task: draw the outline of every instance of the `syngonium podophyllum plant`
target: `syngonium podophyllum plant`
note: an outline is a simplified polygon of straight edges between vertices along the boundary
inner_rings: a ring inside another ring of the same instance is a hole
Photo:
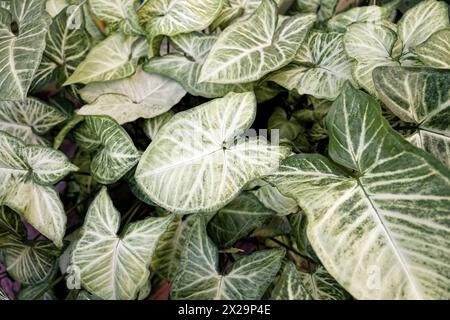
[[[337,0],[107,0],[0,0],[0,269],[4,270],[0,299],[146,299],[152,297],[182,299],[450,299],[450,39],[449,6],[442,0],[360,2],[350,9]]]

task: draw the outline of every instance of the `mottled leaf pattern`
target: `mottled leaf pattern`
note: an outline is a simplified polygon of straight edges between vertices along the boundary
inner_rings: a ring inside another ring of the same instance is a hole
[[[136,298],[138,292],[147,282],[149,275],[148,268],[158,240],[172,220],[171,216],[160,218],[148,218],[128,225],[121,235],[117,235],[120,225],[120,214],[114,207],[112,202],[104,187],[89,208],[81,236],[72,255],[72,265],[79,267],[82,285],[90,292],[103,299],[131,300]]]
[[[252,16],[247,20],[233,24],[222,32],[206,58],[200,74],[199,82],[226,83],[238,83],[249,82],[258,80],[270,72],[286,65],[292,60],[310,28],[316,19],[315,14],[298,15],[289,17],[277,15],[277,7],[273,0],[262,0],[261,4]]]
[[[143,155],[136,171],[136,180],[140,186],[155,203],[168,210],[183,213],[191,213],[201,211],[213,211],[222,207],[233,199],[247,182],[277,169],[281,154],[280,147],[269,144],[263,137],[238,137],[253,123],[256,110],[256,99],[253,93],[229,94],[223,98],[216,99],[186,111],[178,113],[163,126]]]
[[[192,227],[185,254],[178,273],[173,282],[171,290],[171,299],[199,299],[240,300],[251,300],[260,299],[272,281],[281,266],[281,260],[284,256],[285,252],[281,249],[265,250],[256,252],[248,256],[242,258],[235,262],[230,271],[226,275],[221,275],[217,269],[218,265],[219,253],[217,248],[206,234],[204,217],[200,216]]]
[[[74,135],[77,142],[80,147],[94,154],[91,163],[91,170],[92,174],[98,182],[106,184],[114,183],[122,177],[138,163],[140,154],[125,130],[112,118],[105,116],[87,116],[83,123],[74,130]]]
[[[450,262],[445,252],[448,248],[450,195],[450,173],[448,169],[428,154],[410,145],[391,129],[382,116],[380,108],[375,99],[347,85],[345,91],[335,102],[327,117],[330,140],[329,152],[332,160],[357,172],[354,177],[321,155],[295,155],[285,160],[279,172],[272,179],[282,193],[296,198],[308,217],[308,237],[321,261],[333,277],[337,279],[356,299],[446,299],[450,297],[449,286]]]

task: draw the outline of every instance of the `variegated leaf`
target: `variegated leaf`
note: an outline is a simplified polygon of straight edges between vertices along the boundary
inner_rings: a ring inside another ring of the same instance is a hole
[[[97,181],[104,184],[110,184],[117,181],[136,165],[140,158],[140,154],[134,145],[132,140],[124,129],[112,118],[105,116],[87,116],[82,124],[77,127],[73,132],[78,146],[94,154],[91,163],[91,172]]]
[[[358,84],[369,92],[374,94],[375,90],[371,72],[378,66],[398,66],[401,64],[397,61],[396,52],[397,34],[390,26],[385,24],[358,23],[349,26],[344,36],[344,45],[348,56],[356,60],[353,66],[353,78]]]
[[[131,36],[127,36],[120,33],[114,33],[94,47],[89,53],[83,62],[79,64],[75,71],[67,80],[63,85],[68,85],[78,83],[88,84],[88,83],[105,81],[123,79],[135,73],[138,57],[133,55],[133,44],[137,38]]]
[[[381,21],[388,19],[389,15],[389,11],[386,7],[372,6],[365,6],[361,7],[356,7],[338,14],[330,19],[327,23],[328,28],[333,31],[341,32],[345,32],[349,26],[355,23],[362,22],[377,24],[381,23]]]
[[[427,68],[381,67],[374,70],[373,75],[378,96],[385,105],[396,115],[402,120],[409,123],[413,123],[416,127],[416,131],[408,140],[412,141],[417,146],[433,154],[450,168],[450,71]]]
[[[158,205],[170,211],[181,213],[191,213],[201,211],[214,211],[224,206],[234,198],[247,182],[276,170],[283,151],[278,145],[270,145],[264,137],[240,137],[253,123],[256,111],[256,99],[253,93],[230,93],[223,98],[216,99],[186,111],[178,113],[163,126],[143,155],[137,168],[135,178],[142,190]]]
[[[149,40],[149,57],[155,56],[154,43],[155,38],[164,35],[170,36],[197,31],[201,31],[209,26],[219,14],[223,5],[223,0],[204,0],[200,2],[197,0],[146,0],[139,10],[139,16],[142,23],[146,23],[148,42]]]
[[[6,205],[19,213],[42,234],[53,241],[58,246],[62,246],[62,241],[65,231],[66,218],[62,204],[56,192],[51,186],[57,182],[70,172],[78,170],[62,153],[49,148],[38,146],[25,146],[20,140],[0,131],[0,149],[2,153],[0,160],[0,201],[0,205]]]
[[[29,89],[34,75],[40,63],[45,47],[45,38],[50,21],[50,17],[45,10],[45,2],[41,0],[11,0],[10,14],[5,10],[0,10],[0,100],[22,100],[26,98]],[[15,26],[16,30],[11,29],[11,26]]]
[[[138,3],[134,0],[89,0],[89,4],[93,14],[103,21],[107,23],[111,30],[119,29],[126,34],[133,35],[138,35],[144,33],[144,31],[140,25],[137,13]]]
[[[139,67],[134,75],[125,79],[89,84],[80,91],[81,97],[89,103],[76,112],[81,115],[106,115],[111,117],[121,124],[134,121],[139,118],[152,118],[166,112],[181,100],[186,93],[182,86],[177,82],[162,76],[145,72]]]
[[[308,94],[320,99],[335,100],[340,93],[346,80],[352,80],[352,60],[345,54],[343,39],[343,35],[338,33],[327,33],[314,31],[310,33],[307,39],[302,45],[296,55],[291,65],[274,73],[268,79],[290,90],[296,89],[300,95]]]
[[[256,196],[248,192],[242,193],[226,206],[218,211],[211,220],[207,227],[208,232],[215,244],[217,244],[219,248],[226,248],[232,246],[236,241],[245,236],[258,227],[259,227],[270,217],[275,215],[277,213],[263,206]]]
[[[61,85],[70,77],[77,67],[85,58],[91,46],[89,35],[84,28],[84,24],[83,4],[78,5],[72,5],[63,9],[54,19],[48,30],[46,38],[46,46],[42,60],[34,77],[33,84],[33,88],[38,88],[55,80],[57,86]]]
[[[0,251],[2,252],[7,271],[12,278],[24,285],[33,285],[41,283],[50,277],[54,272],[57,266],[57,258],[60,252],[51,241],[38,241],[26,242],[16,238],[9,238],[9,241],[0,240]]]
[[[313,13],[317,14],[319,21],[323,21],[328,19],[332,17],[335,13],[336,7],[339,1],[337,0],[296,0],[296,8],[299,12],[304,13]]]
[[[58,109],[45,103],[33,98],[27,98],[22,101],[0,101],[0,130],[4,131],[22,140],[27,144],[34,145],[49,145],[49,141],[44,136],[50,129],[66,120],[67,120],[67,115]]]
[[[142,124],[142,128],[147,137],[153,140],[156,136],[158,132],[162,127],[165,124],[174,116],[173,112],[169,111],[158,116],[150,119],[146,119]]]
[[[322,263],[334,278],[357,299],[450,299],[450,263],[448,255],[450,228],[450,171],[432,156],[408,143],[389,126],[382,116],[380,106],[374,98],[347,85],[343,93],[334,103],[327,117],[327,125],[330,137],[329,154],[334,161],[356,173],[352,175],[323,156],[302,154],[292,156],[285,160],[279,172],[271,179],[282,193],[295,198],[308,215],[308,237]]]
[[[92,203],[88,211],[81,235],[72,254],[71,264],[79,269],[81,284],[85,289],[103,299],[116,300],[130,300],[135,299],[140,289],[146,284],[149,277],[148,269],[159,238],[165,231],[173,217],[155,218],[151,217],[128,225],[122,233],[118,235],[120,224],[120,214],[115,208],[104,187]]]
[[[423,43],[432,35],[436,32],[450,27],[448,11],[448,6],[445,2],[433,0],[425,0],[419,2],[419,4],[407,11],[398,23],[398,30],[399,38],[403,45],[403,51],[404,55],[409,55],[414,48]]]
[[[255,300],[260,299],[272,281],[281,266],[281,261],[285,255],[285,251],[281,249],[259,251],[238,260],[227,274],[223,275],[218,271],[219,254],[218,249],[209,238],[206,233],[205,219],[200,215],[192,227],[185,254],[181,263],[179,271],[173,282],[171,290],[171,299],[190,299],[203,300],[207,299],[234,300]]]
[[[9,208],[5,206],[0,206],[0,238],[12,236],[20,239],[26,237],[26,231],[24,226],[20,219],[19,215]]]
[[[448,69],[450,69],[450,29],[442,29],[431,36],[423,43],[412,50],[421,62],[430,67]]]
[[[259,181],[260,186],[257,190],[251,191],[265,207],[271,209],[279,215],[287,215],[297,211],[298,207],[297,203],[293,198],[287,197],[280,193],[278,189],[275,187],[262,180]]]
[[[290,17],[278,16],[276,3],[272,0],[262,0],[261,4],[251,17],[244,21],[236,23],[224,30],[206,58],[200,74],[199,82],[226,83],[244,83],[258,80],[267,74],[288,64],[292,60],[316,18],[315,14],[298,15]]]
[[[69,5],[68,0],[48,0],[46,1],[46,5],[45,7],[48,14],[53,18],[57,16],[63,9]]]
[[[202,96],[208,98],[215,98],[224,96],[229,92],[243,92],[251,90],[253,86],[252,84],[226,84],[204,83],[199,83],[199,78],[204,59],[216,41],[218,36],[202,34],[204,33],[194,33],[184,34],[172,37],[171,40],[185,55],[174,53],[163,56],[150,59],[148,63],[144,66],[144,70],[148,72],[160,74],[171,78],[177,81],[191,94],[195,96]]]
[[[179,268],[182,255],[184,252],[187,245],[187,238],[190,232],[190,230],[196,218],[194,215],[188,216],[185,220],[181,215],[177,215],[175,219],[171,223],[159,240],[158,244],[151,263],[152,269],[160,276],[170,281],[174,279]]]
[[[315,272],[311,273],[302,272],[298,271],[293,263],[289,262],[285,267],[283,272],[279,280],[272,293],[272,299],[277,300],[343,300],[348,299],[348,295],[345,291],[326,271],[323,267],[319,267]]]
[[[1,287],[0,289],[0,301],[3,300],[3,301],[5,300],[9,300],[8,296],[6,294],[2,289]]]

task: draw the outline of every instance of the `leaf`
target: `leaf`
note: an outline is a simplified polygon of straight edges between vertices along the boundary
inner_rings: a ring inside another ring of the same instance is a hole
[[[308,237],[323,265],[337,281],[343,285],[348,292],[358,299],[446,299],[450,297],[449,289],[450,261],[445,253],[448,247],[450,195],[450,171],[427,153],[411,145],[392,130],[382,116],[380,107],[374,98],[347,85],[343,93],[334,103],[327,117],[327,125],[330,137],[329,154],[334,161],[356,172],[352,175],[323,156],[300,154],[287,158],[283,163],[278,174],[270,179],[284,195],[294,197],[306,213],[308,220]]]
[[[450,29],[444,29],[434,33],[432,36],[431,36],[423,43],[412,50],[413,52],[418,58],[421,61],[426,65],[431,67],[438,68],[450,69]]]
[[[201,31],[210,25],[221,11],[223,4],[223,0],[204,0],[200,2],[196,0],[146,0],[139,10],[139,15],[141,22],[146,24],[147,34],[149,46],[149,57],[156,55],[153,49],[155,38],[162,35],[170,36],[197,31]]]
[[[336,7],[339,1],[337,0],[296,0],[296,7],[299,12],[304,13],[313,13],[317,14],[319,21],[323,21],[328,19],[332,17],[335,13]]]
[[[98,182],[105,184],[111,184],[117,181],[136,165],[140,158],[140,154],[134,145],[132,140],[127,133],[116,121],[109,117],[105,116],[88,116],[74,131],[74,136],[77,143],[81,148],[94,154],[91,163],[91,173]]]
[[[48,29],[49,21],[49,17],[44,8],[45,3],[41,0],[14,0],[10,1],[11,7],[10,14],[5,10],[0,10],[0,63],[1,67],[0,78],[0,100],[22,100],[26,98],[29,89],[34,75],[38,67],[45,48],[45,37]],[[11,23],[15,23],[17,30],[11,30]]]
[[[345,291],[328,273],[323,267],[319,267],[314,273],[299,272],[293,263],[289,262],[285,267],[280,279],[272,293],[272,299],[277,300],[346,300],[349,298],[347,293]]]
[[[171,298],[177,300],[188,300],[192,299],[199,300],[213,299],[228,300],[255,300],[260,299],[272,281],[281,266],[281,262],[286,252],[282,249],[258,251],[235,262],[230,271],[225,275],[221,275],[217,269],[218,265],[219,253],[217,248],[207,236],[205,228],[205,221],[201,215],[196,221],[192,227],[185,254],[181,263],[179,271],[173,282],[171,290]]]
[[[144,65],[144,70],[151,73],[156,73],[173,79],[179,82],[191,95],[212,98],[222,97],[230,92],[244,92],[252,90],[253,84],[226,84],[204,83],[199,83],[199,78],[204,59],[216,41],[218,37],[201,33],[191,33],[187,34],[183,34],[172,37],[170,40],[186,54],[174,53],[163,56],[150,59],[148,63]]]
[[[179,213],[210,212],[221,208],[233,199],[248,181],[269,173],[277,168],[282,152],[279,146],[271,145],[262,137],[239,137],[254,121],[256,110],[256,100],[253,93],[229,94],[223,98],[216,99],[186,111],[178,113],[163,126],[143,155],[136,170],[136,181],[154,203],[170,211]]]
[[[278,17],[276,4],[271,0],[262,0],[261,4],[251,17],[244,21],[233,24],[222,32],[207,57],[201,70],[199,82],[207,82],[227,84],[249,82],[258,80],[267,74],[286,65],[291,61],[316,19],[315,14],[298,15],[290,17]]]
[[[356,7],[338,14],[330,19],[327,23],[328,28],[332,31],[345,32],[350,25],[360,22],[365,22],[375,24],[379,24],[384,20],[388,19],[390,13],[388,9],[389,8],[377,6],[364,6],[360,7]]]
[[[251,191],[265,207],[270,209],[274,211],[279,215],[287,215],[291,213],[296,212],[298,208],[296,201],[293,199],[285,196],[279,192],[277,188],[261,180],[260,182],[260,186],[256,191]]]
[[[179,214],[171,223],[159,240],[156,250],[151,263],[152,269],[159,275],[167,280],[172,281],[178,270],[183,252],[184,252],[187,245],[187,238],[190,232],[192,226],[195,221],[195,215],[189,216],[183,220]]]
[[[226,206],[216,213],[207,226],[208,233],[219,248],[226,248],[231,246],[241,238],[247,235],[256,228],[260,226],[270,217],[277,214],[273,211],[264,207],[253,194],[246,192],[242,193]]]
[[[156,117],[149,119],[145,119],[142,125],[142,128],[147,137],[152,140],[154,139],[159,131],[162,127],[164,125],[174,116],[174,113],[170,111],[167,112],[162,114]]]
[[[131,35],[138,35],[144,32],[139,24],[139,21],[137,13],[137,6],[134,0],[89,0],[89,4],[92,11],[100,20],[107,23],[111,30],[120,29],[126,34]]]
[[[320,99],[335,100],[342,90],[345,81],[352,80],[352,60],[348,58],[344,50],[343,35],[338,33],[327,33],[314,31],[310,33],[307,39],[302,45],[298,51],[291,65],[274,73],[268,79],[290,90],[296,89],[300,95],[308,94]]]
[[[0,290],[0,300],[9,300],[8,296],[6,294],[2,289],[1,287]]]
[[[60,253],[60,252],[51,241],[42,241],[22,242],[21,239],[15,239],[9,238],[10,241],[0,241],[0,250],[3,255],[8,274],[14,279],[25,285],[33,285],[41,283],[50,277],[56,268],[57,264],[57,257]]]
[[[88,83],[105,81],[123,79],[135,73],[138,57],[133,56],[132,51],[132,46],[136,39],[135,37],[127,36],[120,33],[114,33],[91,49],[84,61],[80,63],[72,75],[67,80],[64,85],[68,85],[78,83],[88,84]]]
[[[398,30],[399,38],[403,44],[403,50],[404,54],[408,54],[411,50],[426,41],[434,33],[446,28],[450,27],[448,12],[448,6],[445,2],[432,0],[425,0],[406,12],[405,14],[398,23]]]
[[[146,73],[139,67],[135,74],[128,78],[117,80],[89,84],[80,91],[81,97],[90,104],[82,107],[77,113],[81,115],[106,115],[111,117],[121,124],[134,121],[139,118],[152,118],[166,112],[181,100],[181,98],[187,93],[178,83],[168,78],[159,75]]]
[[[409,140],[415,141],[417,146],[431,153],[439,159],[450,168],[450,71],[439,70],[428,68],[382,67],[374,70],[373,75],[378,96],[385,105],[396,115],[402,120],[415,125],[416,129]]]
[[[72,5],[63,9],[54,19],[48,30],[46,37],[46,45],[43,57],[33,81],[33,88],[38,88],[51,82],[55,81],[57,86],[61,85],[70,77],[77,67],[85,58],[91,46],[89,35],[84,28],[84,17],[82,4],[78,5]]]
[[[12,210],[5,206],[0,206],[0,242],[2,237],[12,236],[18,238],[22,238],[26,237],[26,232],[25,228],[18,215]]]
[[[369,92],[374,94],[375,90],[372,77],[372,71],[379,66],[399,66],[400,64],[395,58],[395,47],[398,38],[396,32],[386,25],[376,25],[369,23],[358,23],[350,26],[344,36],[344,44],[347,55],[356,60],[353,69],[353,78],[358,84]]]
[[[278,136],[280,140],[286,139],[292,141],[296,139],[299,134],[303,131],[302,127],[295,118],[289,117],[284,108],[280,107],[276,107],[268,121],[268,129],[271,130],[272,138],[276,134],[276,130],[278,130]]]
[[[38,146],[25,146],[20,140],[0,131],[0,149],[2,153],[0,160],[0,194],[0,205],[6,205],[19,213],[37,230],[55,243],[58,247],[62,246],[62,241],[65,231],[66,218],[62,204],[56,192],[51,186],[60,180],[70,172],[78,170],[62,153],[49,148]]]
[[[103,299],[116,300],[130,300],[135,299],[139,291],[147,282],[149,275],[148,267],[156,247],[158,240],[172,220],[171,216],[160,218],[149,218],[129,224],[120,235],[117,234],[120,224],[120,214],[114,207],[112,202],[107,193],[107,189],[104,186],[89,208],[81,236],[72,254],[72,265],[79,268],[81,284],[85,289]]]
[[[45,282],[41,283],[37,285],[31,285],[23,287],[22,287],[17,296],[17,300],[34,300],[35,297],[43,290],[49,286],[48,280]],[[37,300],[48,301],[57,300],[53,289],[49,289]]]
[[[39,145],[49,145],[49,141],[44,136],[47,132],[55,126],[61,123],[67,119],[67,115],[58,109],[41,101],[34,98],[27,98],[22,101],[0,101],[0,130],[1,130],[23,140],[26,144]]]
[[[45,10],[46,8],[47,13],[49,13],[52,18],[53,18],[59,14],[62,10],[68,6],[68,4],[67,0],[47,0],[46,3]]]

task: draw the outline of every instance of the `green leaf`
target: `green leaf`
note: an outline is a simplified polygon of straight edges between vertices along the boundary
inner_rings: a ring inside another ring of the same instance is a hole
[[[413,49],[412,50],[413,52],[418,58],[421,61],[426,65],[431,67],[438,68],[450,69],[450,29],[444,29],[436,32],[420,45]]]
[[[42,234],[53,241],[58,247],[62,246],[62,241],[65,231],[66,218],[62,204],[56,192],[51,186],[60,180],[70,172],[78,170],[62,153],[49,148],[38,146],[25,146],[20,140],[0,131],[0,149],[2,153],[0,160],[0,182],[0,205],[6,205],[19,213]]]
[[[344,36],[344,44],[347,55],[356,60],[353,66],[353,78],[359,85],[371,93],[375,93],[374,83],[372,77],[372,71],[379,66],[399,66],[400,64],[395,58],[396,52],[395,50],[398,37],[392,26],[385,24],[376,25],[371,23],[357,23],[350,26]]]
[[[448,217],[450,205],[450,171],[432,156],[408,143],[397,133],[391,129],[381,113],[381,108],[375,99],[347,85],[343,93],[334,103],[327,117],[327,125],[330,137],[329,154],[334,161],[356,173],[352,174],[321,155],[300,154],[287,158],[283,163],[279,172],[270,179],[281,192],[296,199],[307,215],[308,221],[308,237],[323,265],[338,282],[357,299],[448,299],[450,295],[450,262],[447,254],[450,225]]]
[[[49,285],[49,280],[48,280],[44,282],[36,285],[30,285],[22,287],[17,296],[17,300],[34,300],[34,298],[42,292],[42,290],[46,289]],[[57,300],[53,289],[48,289],[38,300],[46,301],[46,300],[50,301]]]
[[[385,105],[396,115],[402,120],[409,123],[413,123],[416,127],[416,131],[408,138],[413,144],[433,154],[450,168],[450,71],[424,68],[381,67],[374,70],[373,75],[378,96]]]
[[[221,11],[223,4],[223,0],[204,0],[200,2],[196,0],[146,0],[139,10],[139,16],[142,23],[146,23],[147,34],[149,45],[149,57],[155,56],[154,47],[154,42],[155,38],[162,35],[173,36],[184,33],[196,31],[201,31],[210,25]]]
[[[40,241],[24,242],[20,239],[14,238],[9,238],[10,241],[4,241],[0,240],[0,250],[4,256],[4,260],[8,274],[14,279],[25,285],[33,285],[41,283],[50,277],[54,272],[57,266],[57,257],[60,253],[60,252],[51,241]]]
[[[105,116],[87,116],[82,124],[76,128],[73,133],[77,143],[81,148],[94,154],[91,163],[91,173],[98,182],[105,184],[110,184],[114,183],[122,177],[138,163],[140,154],[134,145],[132,140],[124,129],[112,118]]]
[[[44,136],[50,129],[66,120],[68,116],[58,109],[34,98],[27,98],[22,101],[0,101],[0,130],[1,130],[23,140],[26,144],[39,145],[49,145],[49,141]]]
[[[153,140],[156,136],[159,131],[162,127],[164,125],[174,116],[174,113],[170,111],[167,112],[162,114],[156,117],[149,119],[145,119],[143,123],[142,124],[142,128],[147,137]]]
[[[265,207],[270,209],[274,211],[279,215],[287,215],[291,213],[295,212],[299,209],[296,202],[294,199],[287,197],[280,193],[277,188],[261,180],[259,184],[261,185],[257,190],[251,191]]]
[[[218,272],[218,265],[219,253],[217,248],[209,238],[206,233],[205,220],[200,215],[192,227],[185,254],[181,263],[179,271],[173,282],[171,290],[171,298],[177,300],[181,299],[186,300],[190,299],[203,300],[207,299],[234,300],[255,300],[260,299],[272,281],[281,266],[281,261],[285,255],[285,251],[281,249],[259,251],[240,259],[234,263],[230,271],[224,275]]]
[[[261,4],[251,17],[244,21],[236,23],[226,29],[220,34],[219,38],[212,48],[205,61],[200,74],[199,82],[207,82],[228,84],[249,82],[258,80],[267,74],[286,65],[291,61],[316,19],[315,14],[298,15],[290,17],[284,16],[278,16],[276,3],[272,0],[262,0]]]
[[[270,217],[276,215],[275,211],[265,208],[254,195],[248,192],[242,193],[226,206],[217,212],[215,216],[212,218],[207,227],[208,233],[219,248],[226,248],[231,246],[241,238],[247,235],[256,228],[260,226]]]
[[[279,130],[278,133],[279,139],[283,140],[284,139],[294,141],[297,137],[303,130],[302,126],[299,123],[293,116],[289,118],[287,113],[284,108],[280,107],[276,107],[268,121],[268,129],[271,130],[272,135],[276,132],[273,130]]]
[[[117,233],[120,226],[120,214],[114,207],[112,202],[107,193],[107,189],[104,186],[89,208],[83,228],[81,237],[77,243],[72,255],[72,265],[79,268],[81,284],[85,289],[103,299],[116,300],[130,300],[135,299],[140,289],[146,284],[149,277],[148,268],[157,244],[158,240],[172,220],[171,216],[160,218],[149,218],[129,224],[119,236]]]
[[[444,1],[429,0],[425,0],[406,12],[405,14],[398,23],[398,30],[399,38],[403,44],[403,52],[406,56],[413,49],[424,42],[436,32],[450,27],[448,11],[448,6]]]
[[[0,206],[0,238],[8,236],[12,236],[18,238],[26,238],[26,232],[25,228],[18,215],[14,211],[9,208],[5,206]]]
[[[356,7],[338,14],[330,19],[327,23],[328,28],[333,31],[341,32],[345,32],[350,25],[360,22],[365,22],[375,24],[379,24],[384,20],[388,19],[390,13],[388,9],[384,7],[374,6],[364,6],[362,7]]]
[[[10,14],[5,10],[0,10],[0,63],[1,67],[0,78],[0,100],[22,100],[26,98],[29,89],[34,75],[40,63],[45,47],[45,39],[49,24],[49,17],[44,8],[45,2],[41,0],[12,0],[10,3],[11,7]],[[18,30],[11,30],[12,22],[16,25]]]
[[[8,296],[6,294],[2,289],[1,287],[0,290],[0,300],[9,300]]]
[[[119,29],[126,34],[133,35],[138,35],[144,32],[139,24],[139,21],[137,13],[137,6],[136,1],[132,0],[89,0],[89,4],[92,11],[100,20],[107,23],[111,30]]]
[[[308,94],[320,99],[335,100],[342,90],[345,81],[352,80],[352,60],[346,54],[344,50],[343,35],[338,33],[327,33],[314,31],[310,33],[307,39],[302,45],[298,51],[291,65],[274,73],[268,79],[290,90],[296,89],[300,95]]]
[[[272,299],[277,300],[345,300],[349,298],[347,293],[345,291],[328,273],[323,267],[319,267],[315,272],[311,273],[302,272],[298,271],[293,263],[289,262],[285,267],[283,272],[279,280],[272,293]]]
[[[179,268],[182,255],[187,245],[187,238],[190,232],[192,226],[195,221],[195,215],[188,216],[185,220],[180,214],[171,223],[159,240],[156,250],[151,263],[152,269],[160,276],[170,281],[174,279]]]
[[[46,37],[46,45],[43,57],[33,81],[33,88],[38,88],[51,82],[55,81],[57,86],[61,85],[70,77],[77,67],[85,58],[91,46],[89,35],[84,28],[84,17],[82,4],[78,5],[73,5],[63,9],[54,19],[48,30]]]
[[[111,117],[121,124],[134,121],[139,118],[152,118],[166,112],[181,100],[186,93],[182,86],[177,82],[162,76],[145,72],[140,67],[132,77],[119,80],[89,84],[80,91],[81,97],[89,103],[76,112],[81,115],[106,115]]]
[[[181,213],[192,213],[202,211],[214,211],[224,206],[234,198],[247,182],[276,170],[283,151],[278,145],[271,145],[262,137],[238,137],[253,124],[256,111],[256,99],[253,93],[230,93],[223,98],[216,99],[186,111],[178,113],[163,126],[143,155],[137,168],[135,178],[142,190],[158,205],[170,211]]]
[[[326,20],[330,18],[334,15],[338,1],[339,0],[296,0],[296,8],[299,12],[304,13],[313,13],[317,14],[318,20],[322,21]]]
[[[217,36],[194,32],[195,33],[183,34],[172,37],[171,40],[185,55],[178,53],[174,53],[163,56],[150,59],[148,63],[144,66],[144,70],[148,72],[160,74],[178,81],[189,93],[195,96],[201,96],[209,98],[214,98],[221,97],[230,92],[243,92],[251,90],[253,86],[252,84],[226,84],[204,83],[199,83],[200,74],[204,59],[216,41]]]
[[[120,33],[114,33],[91,49],[84,61],[80,63],[72,75],[67,80],[64,85],[68,85],[78,83],[88,84],[88,83],[105,81],[123,79],[135,73],[138,57],[134,56],[132,50],[136,37],[127,36]]]

